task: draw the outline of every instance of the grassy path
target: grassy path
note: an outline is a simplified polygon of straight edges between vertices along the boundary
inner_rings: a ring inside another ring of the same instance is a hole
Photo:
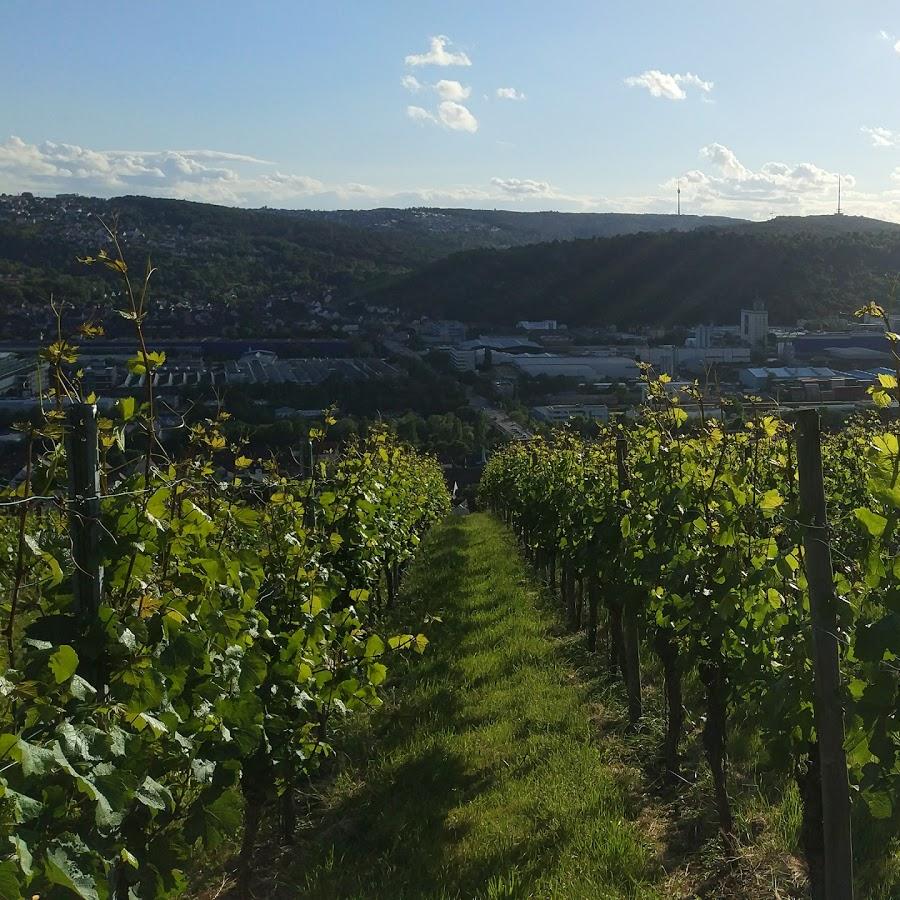
[[[423,608],[444,620],[431,626],[429,651],[400,676],[388,706],[357,731],[343,772],[325,791],[325,809],[300,836],[276,888],[278,897],[332,898],[579,898],[657,897],[654,885],[663,877],[650,844],[630,819],[624,784],[600,759],[582,686],[565,665],[547,631],[552,614],[543,607],[509,536],[488,516],[477,515],[448,522],[433,533],[407,585],[410,596],[423,598]]]

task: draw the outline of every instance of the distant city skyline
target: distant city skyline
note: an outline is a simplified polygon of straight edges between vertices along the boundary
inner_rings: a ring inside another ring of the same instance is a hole
[[[251,7],[233,0],[179,4],[165,0],[150,5],[97,2],[87,9],[48,0],[9,4],[0,41],[0,77],[8,89],[0,97],[0,191],[97,195],[145,194],[243,206],[330,209],[420,205],[604,212],[675,212],[679,182],[682,213],[754,217],[835,212],[840,177],[844,213],[900,221],[900,6],[882,0],[861,4],[822,0],[814,5],[764,1],[728,7],[704,1],[683,8],[656,0],[642,4],[582,0],[485,2],[265,2]]]

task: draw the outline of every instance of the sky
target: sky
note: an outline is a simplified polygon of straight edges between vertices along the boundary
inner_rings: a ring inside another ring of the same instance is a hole
[[[145,194],[233,205],[293,208],[360,208],[427,205],[532,210],[673,212],[679,182],[683,212],[751,217],[834,212],[840,175],[845,213],[900,220],[900,4],[893,0],[759,0],[737,3],[654,0],[321,0],[194,0],[76,4],[63,0],[0,0],[0,192],[75,193],[102,196]]]

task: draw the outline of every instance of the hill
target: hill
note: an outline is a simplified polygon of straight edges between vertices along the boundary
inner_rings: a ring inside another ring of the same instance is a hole
[[[411,316],[423,314],[500,325],[526,318],[555,318],[570,324],[676,324],[700,321],[735,322],[740,308],[760,299],[768,304],[771,320],[778,323],[850,310],[873,298],[885,299],[900,265],[900,226],[828,233],[825,224],[814,220],[804,232],[769,223],[683,233],[639,234],[508,249],[471,251],[441,260],[374,293],[373,301],[394,304]]]
[[[480,247],[502,248],[527,244],[658,231],[687,231],[712,227],[732,227],[743,224],[744,220],[723,217],[655,214],[536,212],[500,210],[421,208],[405,209],[384,208],[372,210],[332,211],[280,211],[290,217],[313,222],[332,222],[396,236],[405,236],[433,249],[440,248],[447,252]]]
[[[0,197],[0,330],[26,339],[49,327],[47,304],[50,294],[96,315],[113,331],[128,326],[109,314],[108,282],[95,270],[79,265],[76,258],[110,244],[100,221],[118,222],[125,252],[132,267],[142,267],[149,255],[160,270],[154,281],[154,295],[160,306],[154,324],[169,321],[201,329],[205,334],[283,334],[286,325],[306,319],[311,306],[339,295],[349,296],[362,287],[405,273],[438,257],[403,235],[386,235],[327,222],[307,221],[256,210],[245,210],[181,201],[131,197],[102,200],[78,197],[52,198]]]
[[[840,215],[829,214],[812,216],[779,216],[763,222],[734,222],[733,229],[756,233],[804,234],[816,234],[824,236],[835,236],[861,234],[887,234],[900,235],[900,224],[862,216]]]
[[[554,317],[570,323],[733,321],[738,307],[756,299],[768,301],[776,321],[846,309],[855,301],[885,294],[888,273],[897,271],[900,225],[852,216],[780,217],[761,224],[723,217],[424,208],[341,211],[248,210],[183,201],[129,196],[105,200],[72,195],[53,198],[2,195],[0,199],[0,327],[25,340],[50,326],[46,302],[51,294],[95,313],[113,332],[129,326],[108,312],[115,303],[102,276],[76,263],[76,257],[107,244],[99,219],[119,222],[128,258],[141,265],[149,253],[160,270],[154,289],[159,306],[152,321],[162,334],[176,334],[185,328],[208,335],[283,335],[288,328],[317,327],[312,311],[358,299],[399,307],[411,315],[424,314],[503,324],[525,317]]]
[[[692,217],[425,209],[328,212],[241,209],[184,201],[128,196],[106,200],[69,195],[52,198],[1,195],[0,200],[0,330],[29,340],[52,326],[47,299],[52,295],[79,308],[72,317],[94,316],[113,332],[129,327],[109,311],[114,302],[97,273],[78,264],[75,258],[110,243],[99,221],[118,222],[128,258],[141,266],[150,254],[159,269],[153,292],[159,303],[153,327],[171,335],[185,328],[206,334],[283,335],[285,329],[310,324],[311,310],[374,290],[447,255],[469,248],[517,246],[533,242],[646,230],[698,228],[727,221]]]

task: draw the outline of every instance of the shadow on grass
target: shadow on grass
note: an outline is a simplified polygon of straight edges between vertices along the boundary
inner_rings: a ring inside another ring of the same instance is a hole
[[[292,847],[279,851],[274,837],[260,853],[255,897],[392,900],[550,896],[572,898],[658,897],[650,884],[659,873],[645,840],[625,818],[628,808],[618,774],[604,769],[592,744],[590,723],[582,703],[585,690],[561,662],[559,641],[548,640],[546,614],[535,609],[535,592],[507,535],[486,518],[450,521],[430,534],[404,585],[399,615],[408,623],[431,613],[443,619],[428,628],[432,642],[425,656],[397,659],[383,709],[349,727],[343,743],[342,765],[310,786],[312,799]]]
[[[452,813],[489,792],[495,786],[495,770],[461,751],[455,737],[491,725],[492,716],[474,716],[464,701],[507,674],[504,666],[492,666],[484,677],[465,679],[459,660],[477,650],[495,628],[501,633],[505,615],[490,592],[477,591],[478,583],[491,578],[492,565],[480,561],[485,542],[460,522],[451,522],[437,533],[422,554],[423,562],[412,571],[405,591],[413,603],[431,605],[436,597],[442,598],[445,616],[435,635],[433,651],[411,665],[406,677],[396,687],[400,702],[384,716],[376,716],[349,756],[364,760],[374,746],[378,752],[360,774],[360,779],[329,811],[317,834],[301,835],[298,850],[303,857],[294,868],[296,888],[283,896],[318,898],[433,898],[504,896],[508,890],[518,891],[530,880],[528,860],[545,861],[559,837],[538,833],[527,843],[499,851],[484,845],[462,858],[452,851],[471,831],[471,821]]]
[[[746,746],[747,736],[739,732],[733,720],[730,785],[739,838],[747,844],[736,854],[726,849],[719,830],[711,782],[700,738],[702,721],[686,721],[682,744],[681,777],[673,778],[665,765],[662,749],[665,727],[662,668],[653,654],[642,648],[644,715],[637,730],[630,726],[625,688],[619,673],[610,673],[607,625],[602,608],[595,652],[588,650],[585,631],[570,628],[561,601],[541,579],[540,605],[547,618],[546,634],[562,664],[578,673],[578,682],[585,701],[592,709],[596,741],[604,759],[621,768],[628,815],[637,819],[655,836],[659,863],[670,875],[665,888],[674,897],[694,897],[727,900],[804,896],[802,867],[790,841],[782,840],[780,846],[769,846],[758,853],[750,844],[763,829],[778,830],[780,818],[785,817],[784,791],[792,785],[785,773],[772,773],[766,790],[745,781],[755,773],[747,764],[750,755],[759,763],[762,757]],[[687,671],[682,686],[688,710],[702,708],[702,690],[695,673]],[[760,821],[759,810],[748,800],[748,787],[759,800],[769,820]],[[780,892],[772,893],[772,884],[778,884]]]

